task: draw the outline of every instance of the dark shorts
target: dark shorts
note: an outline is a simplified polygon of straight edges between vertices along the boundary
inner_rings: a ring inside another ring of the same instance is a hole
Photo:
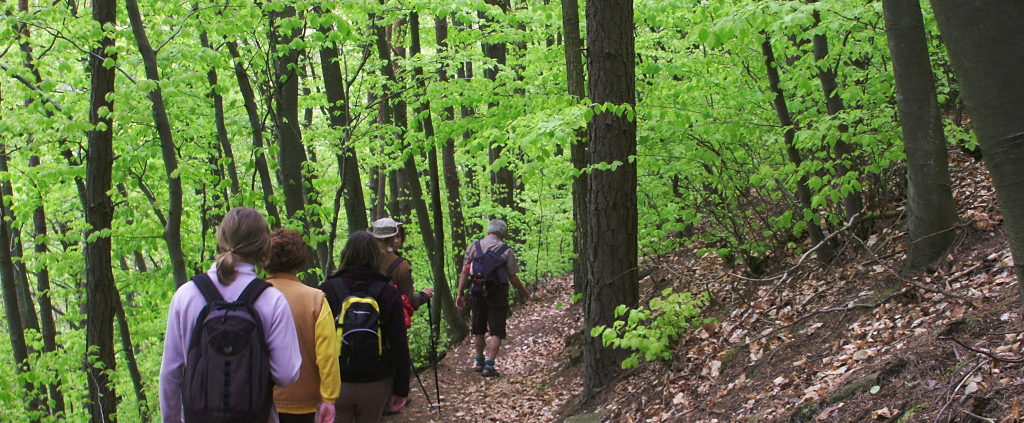
[[[487,295],[481,297],[469,296],[472,321],[471,330],[472,335],[481,335],[487,333],[500,339],[506,339],[506,321],[509,309],[507,284],[495,284],[494,288],[489,287]]]

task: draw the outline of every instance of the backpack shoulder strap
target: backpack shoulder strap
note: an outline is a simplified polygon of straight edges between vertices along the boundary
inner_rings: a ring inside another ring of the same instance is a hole
[[[237,299],[236,302],[252,305],[256,300],[265,290],[271,286],[269,283],[259,278],[254,278],[242,292]]]
[[[499,247],[493,250],[494,251],[499,255],[503,255],[507,249],[508,250],[510,248],[508,244],[506,243],[502,243]]]
[[[388,282],[382,281],[372,281],[368,287],[367,290],[370,296],[374,298],[375,300],[379,300],[382,292]]]
[[[480,244],[480,241],[476,241],[473,245],[475,249],[475,257],[483,256],[482,255],[483,253],[482,248]]]
[[[398,256],[389,266],[386,270],[384,275],[390,277],[391,274],[400,263],[405,260],[405,258],[400,256]]]
[[[222,296],[216,288],[211,278],[205,273],[200,273],[193,277],[192,280],[208,304],[217,301],[222,301],[224,300]]]

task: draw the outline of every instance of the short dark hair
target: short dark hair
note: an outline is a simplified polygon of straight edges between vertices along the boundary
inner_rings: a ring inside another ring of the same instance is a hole
[[[348,239],[341,253],[341,258],[339,266],[340,269],[353,266],[362,266],[377,270],[380,265],[382,255],[379,245],[373,235],[365,231],[356,231]]]
[[[271,232],[270,249],[267,263],[264,267],[269,273],[296,273],[304,268],[308,259],[308,247],[299,232],[294,230],[278,229]]]

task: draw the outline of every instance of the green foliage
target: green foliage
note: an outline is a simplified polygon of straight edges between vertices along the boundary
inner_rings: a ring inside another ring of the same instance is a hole
[[[694,296],[690,292],[673,293],[671,288],[667,288],[657,297],[650,300],[649,308],[641,307],[632,309],[620,304],[615,310],[616,321],[610,326],[600,325],[591,329],[590,336],[601,338],[603,345],[633,351],[630,356],[621,363],[622,368],[626,369],[638,366],[641,358],[647,361],[662,360],[671,360],[675,343],[686,330],[714,320],[700,317],[701,309],[710,300],[707,292]]]

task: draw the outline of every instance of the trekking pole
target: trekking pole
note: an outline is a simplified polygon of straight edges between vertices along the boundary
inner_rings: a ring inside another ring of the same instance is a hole
[[[420,387],[427,401],[428,405],[428,409],[433,410],[434,408],[433,404],[425,387],[423,384],[421,379],[414,365],[412,367],[412,371],[415,376]]]
[[[438,322],[437,332],[435,329],[432,312],[431,311],[431,300],[427,300],[428,321],[430,328],[431,360],[433,364],[433,370],[435,381],[435,386],[437,402],[436,409],[440,418],[441,414],[441,405],[440,392],[437,369],[438,362],[437,364],[436,340],[439,330],[439,326],[440,318]],[[431,406],[432,410],[434,406]]]

